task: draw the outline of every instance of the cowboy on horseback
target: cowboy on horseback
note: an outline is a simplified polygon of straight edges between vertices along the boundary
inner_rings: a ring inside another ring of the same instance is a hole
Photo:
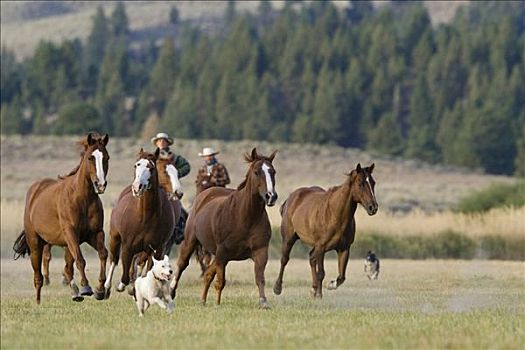
[[[197,154],[204,159],[205,164],[199,169],[195,183],[197,188],[196,195],[208,188],[216,186],[223,187],[230,183],[230,180],[228,172],[225,166],[217,160],[216,156],[219,152],[210,147],[204,147],[202,153]]]

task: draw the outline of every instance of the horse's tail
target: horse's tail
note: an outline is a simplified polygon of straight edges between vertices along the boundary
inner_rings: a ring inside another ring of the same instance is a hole
[[[22,255],[24,258],[26,254],[30,256],[30,250],[29,246],[27,242],[25,231],[23,230],[16,240],[13,246],[14,254],[14,260],[15,260],[19,259]]]

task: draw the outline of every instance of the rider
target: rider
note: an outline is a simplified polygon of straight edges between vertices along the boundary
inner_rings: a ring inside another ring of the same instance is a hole
[[[225,166],[217,161],[216,156],[219,152],[210,147],[204,147],[202,153],[197,154],[204,159],[205,164],[199,169],[195,183],[196,183],[196,195],[208,188],[216,186],[223,187],[230,183],[230,180],[228,172]]]
[[[186,221],[188,215],[184,208],[181,208],[181,217],[175,228],[175,233],[170,240],[168,244],[170,250],[173,243],[180,244],[184,238],[184,229]],[[160,149],[161,152],[172,153],[169,146],[173,145],[173,139],[166,133],[161,132],[151,139],[152,144]],[[179,179],[185,176],[190,172],[191,168],[189,162],[185,158],[180,155],[175,154],[173,164],[177,170]]]

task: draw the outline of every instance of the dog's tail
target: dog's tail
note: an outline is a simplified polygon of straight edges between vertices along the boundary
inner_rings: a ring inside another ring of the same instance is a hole
[[[14,260],[15,260],[19,259],[22,255],[24,258],[26,254],[30,256],[30,249],[26,238],[25,231],[23,230],[16,240],[13,246],[14,254]]]

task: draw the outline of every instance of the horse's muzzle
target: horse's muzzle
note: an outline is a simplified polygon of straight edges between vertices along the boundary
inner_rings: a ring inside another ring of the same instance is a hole
[[[373,203],[373,204],[368,205],[367,210],[368,215],[371,216],[375,215],[377,213],[378,209],[378,205],[377,203]]]
[[[94,181],[93,183],[95,191],[98,194],[102,194],[104,193],[107,186],[107,181],[106,183],[102,185],[97,182],[99,181]]]
[[[276,204],[275,203],[278,197],[277,193],[273,192],[268,192],[265,194],[265,198],[266,204],[267,206],[271,207]]]

